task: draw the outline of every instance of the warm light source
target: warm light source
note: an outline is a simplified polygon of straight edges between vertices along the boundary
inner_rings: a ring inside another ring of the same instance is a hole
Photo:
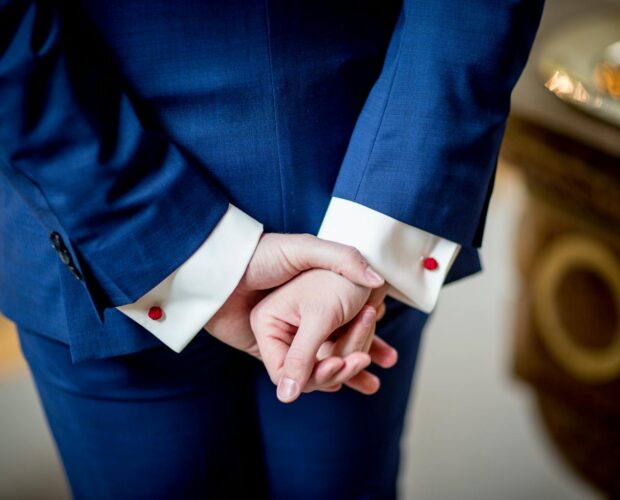
[[[556,70],[549,80],[545,83],[545,87],[562,99],[575,101],[584,104],[588,104],[595,107],[599,107],[603,104],[600,96],[590,94],[583,84],[579,81],[574,79],[564,71]]]

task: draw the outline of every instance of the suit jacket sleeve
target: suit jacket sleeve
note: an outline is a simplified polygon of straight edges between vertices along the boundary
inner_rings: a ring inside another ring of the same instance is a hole
[[[526,62],[542,11],[542,0],[404,0],[389,46],[382,70],[369,95],[356,124],[334,188],[334,197],[357,203],[404,223],[463,246],[480,246],[487,207],[492,187],[498,152],[509,110],[511,92]]]
[[[58,3],[29,0],[0,1],[0,171],[30,205],[56,241],[63,240],[66,251],[63,259],[70,260],[98,312],[105,308],[134,302],[172,273],[203,243],[228,208],[228,200],[204,171],[198,168],[161,132],[147,129],[141,121],[139,105],[126,88],[92,28],[85,23],[86,17],[63,2]]]

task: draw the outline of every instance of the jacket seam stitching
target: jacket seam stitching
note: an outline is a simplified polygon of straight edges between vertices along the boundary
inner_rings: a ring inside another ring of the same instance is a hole
[[[277,109],[275,88],[273,70],[273,63],[271,37],[271,31],[269,19],[269,1],[265,0],[265,19],[268,54],[269,70],[272,98],[272,102],[276,148],[276,152],[278,161],[278,167],[280,180],[281,200],[281,218],[284,231],[288,228],[285,206],[285,186],[279,140],[279,128],[277,114]]]

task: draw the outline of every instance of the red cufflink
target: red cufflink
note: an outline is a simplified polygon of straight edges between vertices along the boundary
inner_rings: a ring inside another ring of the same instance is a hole
[[[439,266],[439,265],[436,259],[432,257],[427,257],[423,259],[423,267],[428,270],[436,270]]]
[[[154,321],[160,320],[163,316],[163,312],[162,308],[157,306],[154,306],[150,308],[148,312],[148,317],[152,320],[156,320]]]

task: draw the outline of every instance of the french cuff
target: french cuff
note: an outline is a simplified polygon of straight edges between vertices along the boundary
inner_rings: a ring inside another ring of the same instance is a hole
[[[183,264],[155,287],[133,303],[116,307],[124,314],[145,328],[171,349],[177,352],[182,351],[226,301],[240,281],[255,250],[263,230],[263,225],[231,204],[206,240]]]
[[[337,197],[332,197],[318,234],[320,238],[356,247],[368,261],[384,278],[389,285],[388,295],[408,305],[429,313],[433,310],[437,302],[441,288],[448,272],[460,250],[460,245],[405,223],[355,202]]]

